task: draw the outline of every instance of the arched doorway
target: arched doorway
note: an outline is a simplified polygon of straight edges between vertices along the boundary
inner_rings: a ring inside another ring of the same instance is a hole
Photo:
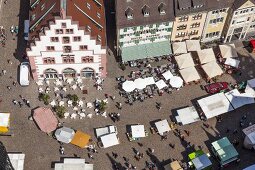
[[[63,70],[63,75],[65,78],[69,78],[77,76],[76,75],[76,71],[74,69],[70,68],[67,68]]]
[[[53,79],[58,78],[58,74],[56,70],[54,69],[53,69],[49,68],[51,69],[46,69],[44,73],[45,74],[45,78],[49,79]]]
[[[87,67],[81,70],[81,77],[86,78],[90,78],[94,76],[95,75],[95,71],[91,68]]]

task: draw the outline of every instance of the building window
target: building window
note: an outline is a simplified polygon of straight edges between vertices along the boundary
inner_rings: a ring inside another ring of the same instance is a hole
[[[87,45],[81,45],[79,46],[80,50],[87,50],[87,48],[88,50]]]
[[[69,43],[70,43],[70,37],[63,37],[62,40],[64,44]]]
[[[101,18],[100,12],[99,14],[97,11],[97,17],[100,18]]]
[[[97,40],[101,42],[101,36],[99,34],[97,37]]]
[[[188,21],[189,16],[188,18],[188,16],[183,16],[179,18],[179,22],[183,22]]]
[[[64,28],[66,28],[66,23],[61,23],[61,27]]]
[[[88,9],[91,9],[91,5],[88,3],[86,4]]]
[[[35,20],[36,16],[36,14],[32,14],[31,19],[31,20]]]
[[[73,29],[66,29],[66,34],[73,34]]]
[[[55,33],[56,31],[56,34],[63,34],[63,29],[56,29]]]
[[[57,37],[51,37],[51,42],[59,42],[59,38]]]
[[[80,42],[81,41],[81,37],[79,36],[74,36],[73,39],[74,42]]]
[[[63,58],[63,63],[68,64],[74,63],[74,57],[70,56],[66,56],[64,57]]]
[[[197,14],[192,17],[193,20],[198,20],[202,18],[202,14]]]
[[[94,61],[93,56],[84,56],[86,57],[82,57],[82,63],[93,63]]]
[[[185,25],[181,25],[177,27],[177,30],[183,30],[187,28],[187,27],[186,23]]]
[[[64,46],[63,49],[65,53],[69,53],[73,51],[72,50],[71,46]]]
[[[87,26],[87,31],[90,32],[91,32],[91,28],[88,24]]]
[[[46,47],[47,51],[54,51],[55,50],[54,46],[48,46]]]
[[[43,64],[55,64],[55,58],[53,57],[46,57],[48,58],[43,58]]]
[[[45,3],[41,5],[41,11],[44,10],[45,6]]]

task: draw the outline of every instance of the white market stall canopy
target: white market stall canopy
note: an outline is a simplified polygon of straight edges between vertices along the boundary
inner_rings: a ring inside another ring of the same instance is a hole
[[[164,80],[168,80],[173,77],[173,75],[170,71],[170,70],[167,71],[162,74],[162,76],[166,79]]]
[[[214,52],[212,48],[208,48],[210,49],[206,49],[198,51],[197,50],[198,57],[200,61],[201,64],[207,63],[213,61],[215,61],[216,60]]]
[[[177,110],[178,117],[177,115],[176,118],[177,122],[182,123],[180,124],[184,125],[196,122],[196,121],[200,121],[199,115],[198,114],[194,106],[190,106],[192,107],[188,107],[181,109]]]
[[[255,85],[255,78],[253,79],[251,79],[247,81],[247,85],[245,91],[247,98],[248,96],[251,97],[255,97],[255,89],[254,91]]]
[[[135,85],[135,89],[136,88],[139,90],[143,90],[147,85],[145,80],[141,78],[136,79],[134,81]]]
[[[240,63],[240,61],[229,57],[230,58],[227,58],[224,64],[237,68],[238,68],[238,67]]]
[[[110,133],[112,134],[108,134],[100,137],[102,143],[104,148],[107,148],[112,146],[120,144],[119,143],[119,141],[117,137],[116,133]]]
[[[221,68],[217,63],[216,61],[212,61],[212,62],[207,63],[203,65],[202,66],[203,69],[209,78],[211,78],[215,77],[219,75],[222,75],[223,73],[222,69]]]
[[[153,77],[146,77],[148,78],[144,78],[144,80],[146,84],[147,85],[151,85],[155,84],[155,81]]]
[[[221,54],[223,58],[227,58],[232,57],[232,58],[237,57],[238,57],[238,56],[237,52],[235,48],[236,48],[234,44],[228,44],[226,45],[219,45],[219,47]]]
[[[226,93],[225,94],[225,95],[228,99],[234,108],[236,109],[245,105],[254,103],[254,98],[252,97],[246,97],[246,95],[245,94],[241,94],[237,89],[235,89],[230,91]]]
[[[200,44],[199,40],[186,40],[187,51],[189,52],[192,51],[197,51],[201,50]]]
[[[97,139],[98,138],[107,134],[113,133],[117,133],[117,127],[112,125],[109,126],[98,128],[95,130],[96,134]]]
[[[15,170],[24,170],[24,164],[25,154],[21,153],[8,153],[9,158],[12,165]]]
[[[172,46],[173,52],[174,54],[178,54],[187,53],[186,43],[184,42],[174,42],[173,44],[172,42]]]
[[[58,141],[65,143],[70,143],[72,140],[75,134],[75,131],[72,129],[67,127],[63,127],[58,129],[55,131],[55,136]]]
[[[179,88],[183,86],[183,80],[178,76],[172,76],[174,77],[170,78],[170,85],[175,88]]]
[[[158,80],[160,81],[156,82],[156,85],[160,91],[162,89],[168,86],[167,85],[163,80],[162,80]]]
[[[135,85],[137,85],[132,81],[125,81],[122,85],[122,89],[126,91],[127,92],[131,92],[135,89]]]
[[[162,135],[166,132],[169,132],[171,130],[168,122],[165,118],[164,120],[159,121],[155,123],[155,125],[157,129],[159,134]]]
[[[230,103],[226,97],[223,93],[218,93],[201,99],[197,101],[204,113],[207,119],[217,116],[230,111],[234,110]]]
[[[132,137],[135,138],[139,138],[147,136],[145,134],[145,132],[144,125],[132,125],[131,128]]]
[[[9,125],[10,113],[0,113],[0,127],[9,127]]]
[[[195,66],[193,59],[191,55],[191,53],[185,53],[187,54],[178,55],[180,56],[175,56],[175,59],[180,70],[181,69],[189,67]]]
[[[184,68],[186,69],[179,70],[181,75],[184,80],[184,82],[188,83],[189,82],[195,81],[200,79],[200,77],[195,67],[190,67],[188,68]]]

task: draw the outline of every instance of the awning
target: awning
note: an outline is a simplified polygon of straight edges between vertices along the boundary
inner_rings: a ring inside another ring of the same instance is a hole
[[[179,88],[183,86],[183,80],[178,76],[172,76],[174,77],[170,78],[170,85],[175,88]]]
[[[227,58],[224,64],[237,68],[238,68],[240,61],[229,57],[230,58]]]
[[[75,134],[75,131],[72,129],[67,127],[63,127],[58,129],[55,131],[55,136],[58,141],[65,143],[70,143],[72,140]]]
[[[235,89],[230,91],[226,93],[225,94],[225,95],[234,108],[236,109],[245,105],[254,103],[254,97],[246,97],[246,94],[244,94],[240,93],[237,89]]]
[[[49,133],[53,131],[57,128],[58,122],[58,121],[54,114],[50,108],[38,107],[40,108],[35,109],[34,112],[33,117],[36,123],[43,132]]]
[[[216,61],[212,61],[212,62],[207,63],[203,65],[202,66],[203,69],[209,78],[211,78],[215,77],[219,75],[222,75],[223,73],[222,69],[221,68],[217,63]]]
[[[187,68],[184,69],[180,70],[179,70],[182,77],[186,83],[198,80],[200,79],[200,77],[195,67],[191,67]]]
[[[186,44],[185,42],[175,42],[173,43],[172,44],[173,53],[175,54],[180,54],[187,53],[187,49]]]
[[[112,146],[120,144],[119,143],[119,141],[117,137],[116,133],[110,133],[112,134],[108,134],[100,137],[102,143],[104,148],[107,148]]]
[[[160,81],[156,82],[156,85],[158,88],[160,90],[168,86],[166,84],[163,80],[158,80]]]
[[[173,77],[173,75],[169,70],[165,72],[161,75],[163,76],[165,80],[168,80]]]
[[[122,89],[126,91],[127,92],[132,92],[135,88],[135,83],[132,81],[125,81],[122,85]]]
[[[140,89],[138,90],[143,90],[147,85],[144,79],[140,78],[134,80],[135,88]]]
[[[163,41],[161,42],[155,42],[151,43],[143,44],[132,46],[122,47],[122,52],[121,57],[122,55],[122,61],[127,62],[127,61],[131,61],[141,59],[153,57],[166,55],[170,55],[172,53],[169,41]]]
[[[175,56],[175,59],[180,70],[181,69],[190,67],[195,66],[193,59],[191,55],[191,53],[185,53],[187,54],[178,55],[180,56]]]
[[[159,121],[155,123],[155,125],[157,129],[159,134],[162,135],[166,132],[169,132],[171,130],[168,122],[165,118],[164,120]]]
[[[144,125],[131,125],[131,129],[132,137],[135,138],[139,138],[147,136],[145,134],[145,132]]]
[[[200,121],[199,115],[198,114],[194,106],[190,107],[188,107],[181,109],[177,110],[177,112],[178,116],[176,118],[178,122],[182,123],[182,125],[184,125],[196,122],[196,121]]]
[[[223,58],[227,58],[232,57],[232,58],[237,57],[238,57],[238,56],[237,52],[235,48],[236,48],[234,44],[230,44],[226,45],[219,45],[220,51]]]
[[[213,61],[215,61],[216,60],[214,52],[212,48],[208,48],[210,49],[206,49],[198,51],[197,50],[198,57],[200,61],[201,64],[207,63]]]
[[[76,131],[76,132],[71,142],[73,144],[80,147],[81,148],[85,148],[88,144],[91,137],[91,136],[80,131]]]
[[[189,52],[192,51],[197,51],[201,50],[200,44],[199,40],[186,40],[187,51]]]
[[[146,77],[148,78],[144,78],[144,80],[146,84],[147,85],[151,85],[155,84],[155,81],[153,77]]]
[[[207,119],[220,115],[224,113],[229,112],[235,109],[230,105],[230,103],[226,97],[223,93],[218,93],[201,99],[197,101],[204,113]]]

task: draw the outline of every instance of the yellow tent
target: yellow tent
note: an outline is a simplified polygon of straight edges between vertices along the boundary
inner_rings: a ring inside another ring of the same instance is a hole
[[[0,133],[5,133],[9,131],[10,119],[10,113],[0,113]]]
[[[71,143],[82,148],[85,148],[88,144],[91,137],[91,136],[80,131],[77,131],[74,136],[71,142],[69,143]]]

